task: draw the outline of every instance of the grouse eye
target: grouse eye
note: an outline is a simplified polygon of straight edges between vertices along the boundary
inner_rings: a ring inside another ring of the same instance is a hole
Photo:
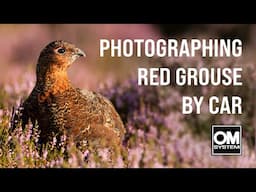
[[[58,53],[62,54],[65,53],[65,49],[64,48],[60,48],[59,50],[58,48]]]

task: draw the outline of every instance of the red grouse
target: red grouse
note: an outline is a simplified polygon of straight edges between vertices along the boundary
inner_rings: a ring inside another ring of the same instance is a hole
[[[40,131],[40,140],[43,144],[51,140],[54,136],[57,138],[64,134],[71,140],[78,144],[83,143],[92,143],[100,147],[110,146],[120,150],[122,147],[122,141],[125,133],[125,129],[122,121],[111,102],[100,94],[86,90],[81,90],[72,86],[67,74],[67,69],[77,58],[85,56],[84,52],[73,44],[62,40],[58,40],[50,43],[42,50],[37,63],[36,72],[36,83],[29,97],[23,102],[22,121],[23,128],[27,124],[30,119],[34,125],[37,123]]]

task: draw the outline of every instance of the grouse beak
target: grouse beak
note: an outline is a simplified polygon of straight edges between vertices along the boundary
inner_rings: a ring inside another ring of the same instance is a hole
[[[78,55],[80,57],[86,57],[86,55],[81,49],[77,48],[76,47],[75,54]]]

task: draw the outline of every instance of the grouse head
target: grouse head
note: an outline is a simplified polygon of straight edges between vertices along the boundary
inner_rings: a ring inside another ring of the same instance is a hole
[[[81,57],[85,57],[85,53],[80,49],[78,48],[73,44],[62,40],[58,40],[50,43],[42,50],[39,57],[37,66],[37,70],[44,71],[52,70],[53,71],[65,71],[77,58]]]

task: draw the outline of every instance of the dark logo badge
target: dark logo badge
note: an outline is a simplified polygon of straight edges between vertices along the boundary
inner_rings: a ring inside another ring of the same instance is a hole
[[[212,133],[211,137],[212,145],[212,155],[241,155],[242,151],[242,129],[241,125],[212,125]]]

